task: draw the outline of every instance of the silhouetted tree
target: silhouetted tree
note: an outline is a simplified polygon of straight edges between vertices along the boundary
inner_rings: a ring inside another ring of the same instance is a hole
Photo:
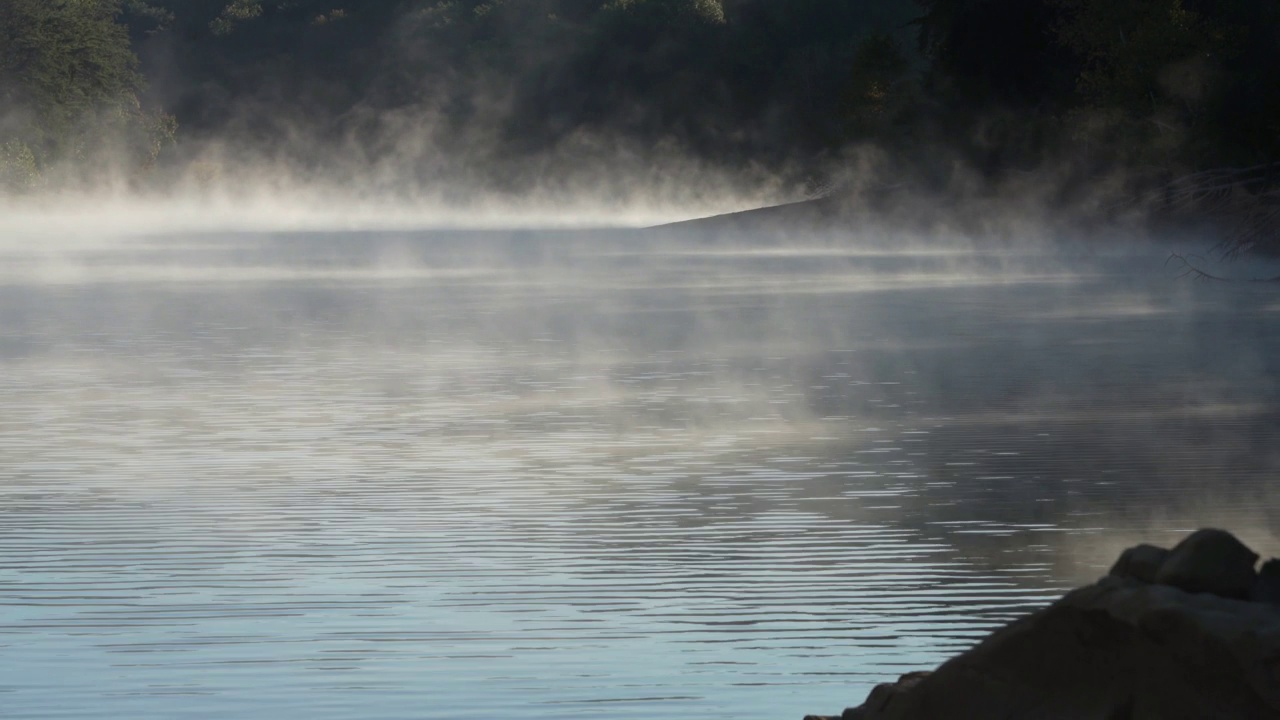
[[[1056,30],[1062,16],[1054,0],[916,0],[924,12],[917,20],[920,51],[931,61],[931,70],[937,80],[950,85],[969,103],[983,105],[997,103],[1024,106],[1057,105],[1071,95],[1079,66],[1077,58],[1055,40]]]

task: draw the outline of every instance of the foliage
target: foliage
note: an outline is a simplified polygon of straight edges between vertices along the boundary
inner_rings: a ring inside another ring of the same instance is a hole
[[[642,33],[646,25],[650,30],[659,28],[692,24],[704,24],[717,25],[724,24],[726,20],[723,6],[719,0],[611,0],[602,7],[602,12],[606,15],[616,15],[628,26],[628,30],[639,29]]]
[[[150,165],[174,136],[174,118],[143,110],[150,103],[165,107],[182,123],[184,139],[233,138],[243,146],[312,157],[318,144],[339,143],[374,161],[413,146],[458,153],[470,164],[539,153],[587,138],[601,145],[671,146],[723,165],[760,163],[781,168],[836,156],[849,143],[871,143],[907,159],[898,166],[929,177],[958,158],[996,186],[1011,172],[1051,164],[1077,174],[1082,182],[1114,169],[1138,170],[1164,180],[1186,171],[1280,159],[1280,0],[502,0],[0,0],[0,143],[5,143],[6,178],[42,176],[50,165],[67,160],[91,166],[104,149],[126,148],[136,168]],[[164,80],[148,92],[140,74]],[[303,138],[292,151],[281,140]]]
[[[225,35],[230,33],[237,23],[259,17],[263,11],[262,4],[257,0],[232,0],[210,24],[210,29],[217,35]]]
[[[27,145],[17,140],[9,140],[0,146],[0,191],[19,192],[33,190],[40,185],[42,178],[33,152]]]
[[[884,33],[877,33],[864,38],[857,47],[850,64],[843,111],[851,136],[863,138],[884,138],[889,134],[892,124],[901,123],[908,104],[915,100],[912,90],[905,85],[910,63],[896,39]]]
[[[1270,0],[917,0],[924,12],[918,21],[920,46],[931,61],[930,78],[936,93],[957,113],[956,122],[982,123],[987,116],[1013,108],[1025,125],[1038,126],[1044,138],[1031,144],[1041,152],[1056,144],[1059,153],[1109,160],[1114,164],[1175,170],[1224,164],[1252,164],[1261,158],[1280,159],[1280,72],[1280,1]]]
[[[1061,13],[1053,0],[915,0],[924,12],[917,20],[919,49],[931,62],[931,74],[947,91],[956,92],[966,105],[1002,104],[1029,107],[1053,105],[1069,92],[1078,69],[1078,60],[1053,40],[1053,33]]]
[[[720,160],[783,158],[796,152],[821,152],[849,136],[854,55],[860,41],[878,28],[900,31],[914,11],[901,0],[603,0],[388,0],[359,3],[341,0],[133,0],[125,15],[142,58],[163,58],[165,76],[179,76],[161,99],[177,114],[188,136],[236,133],[239,139],[268,138],[281,127],[332,138],[369,135],[371,124],[415,115],[446,136],[484,132],[499,153],[538,152],[581,133],[613,135],[643,142],[674,140],[688,151]]]
[[[110,0],[0,0],[0,96],[5,113],[0,120],[0,139],[5,149],[6,184],[11,188],[28,187],[51,166],[63,162],[101,164],[111,161],[108,156],[121,149],[133,164],[149,165],[173,130],[173,119],[144,111],[138,98],[143,86],[126,28],[114,21],[120,5]]]
[[[1088,58],[1088,64],[1080,79],[1080,90],[1091,103],[1123,109],[1130,117],[1150,120],[1160,135],[1179,129],[1188,136],[1189,159],[1195,164],[1217,161],[1251,164],[1260,156],[1276,159],[1280,137],[1273,119],[1280,108],[1280,75],[1273,70],[1280,65],[1280,3],[1272,1],[1196,3],[1187,0],[1104,4],[1096,0],[1080,0],[1073,24],[1064,29],[1064,40]]]

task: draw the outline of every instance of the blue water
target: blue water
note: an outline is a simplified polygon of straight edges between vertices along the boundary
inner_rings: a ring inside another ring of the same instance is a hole
[[[1276,495],[1280,289],[1177,279],[1160,247],[973,252],[940,247],[873,246],[851,237],[722,240],[622,232],[192,234],[4,244],[0,279],[0,714],[7,718],[794,718],[858,703],[874,683],[936,664],[997,625],[1102,572],[1121,546],[1139,541],[1169,542],[1195,525],[1230,525],[1261,551],[1276,554],[1280,517]]]

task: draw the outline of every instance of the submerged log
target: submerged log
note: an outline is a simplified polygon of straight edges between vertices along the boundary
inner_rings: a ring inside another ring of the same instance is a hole
[[[1108,576],[1093,584],[1073,591],[1046,608],[1011,623],[931,673],[913,673],[874,689],[865,703],[838,716],[808,716],[808,720],[971,720],[1280,720],[1280,561],[1270,560],[1259,574],[1253,568],[1258,556],[1224,531],[1200,530],[1169,551],[1144,545],[1126,551]]]

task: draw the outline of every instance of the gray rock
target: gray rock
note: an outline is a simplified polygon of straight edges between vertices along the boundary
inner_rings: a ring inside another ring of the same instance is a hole
[[[1262,565],[1261,569],[1250,593],[1249,599],[1254,602],[1268,603],[1280,605],[1280,559],[1273,558]]]
[[[1148,583],[1153,583],[1161,567],[1170,554],[1170,550],[1147,544],[1141,544],[1125,550],[1108,573],[1113,576],[1130,578]]]
[[[1173,586],[1192,593],[1210,593],[1224,597],[1242,599],[1248,597],[1256,579],[1254,568],[1259,556],[1226,531],[1214,529],[1200,529],[1190,535],[1173,548],[1155,576],[1155,583]]]

